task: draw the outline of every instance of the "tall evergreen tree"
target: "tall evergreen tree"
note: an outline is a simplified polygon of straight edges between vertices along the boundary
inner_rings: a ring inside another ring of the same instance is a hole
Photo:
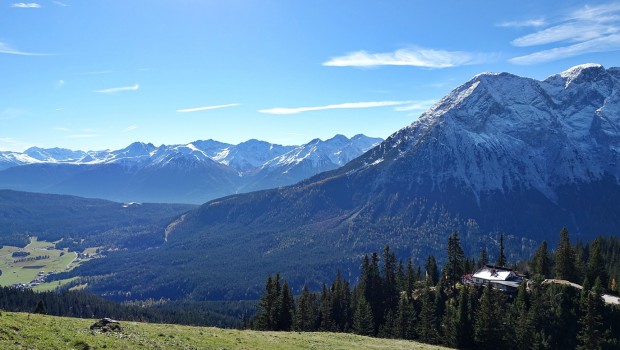
[[[358,300],[357,306],[354,313],[353,328],[354,333],[361,335],[371,336],[375,335],[375,326],[373,322],[373,317],[371,308],[363,296]]]
[[[395,319],[393,333],[397,338],[406,339],[414,339],[415,335],[415,309],[412,301],[406,293],[401,293],[399,300],[398,309]]]
[[[503,234],[504,233],[500,234],[500,247],[499,254],[498,258],[496,262],[496,266],[498,266],[503,267],[507,265],[507,262],[506,257],[504,253],[504,238]]]
[[[488,255],[486,250],[484,247],[480,252],[479,258],[478,259],[477,268],[479,269],[488,264],[489,263],[488,259]]]
[[[406,269],[405,286],[404,290],[409,297],[411,297],[411,293],[413,292],[417,278],[416,277],[416,272],[414,271],[412,259],[410,257],[408,260]]]
[[[301,294],[298,300],[297,307],[295,310],[294,327],[295,331],[316,331],[317,329],[318,308],[317,303],[316,294],[310,292],[307,286],[304,286]]]
[[[579,344],[577,349],[582,350],[597,350],[602,349],[603,341],[602,327],[603,323],[602,315],[604,311],[604,305],[602,299],[602,294],[601,279],[597,277],[593,288],[590,290],[583,289],[582,296],[581,311],[582,315],[579,321],[581,329],[577,337]]]
[[[569,237],[569,233],[566,227],[561,229],[559,243],[555,253],[555,274],[557,279],[562,279],[576,282],[575,253],[570,243]]]
[[[445,276],[448,286],[454,289],[459,281],[460,282],[461,278],[464,274],[465,270],[465,257],[464,252],[461,246],[457,231],[454,231],[448,239],[447,256],[447,260],[444,269],[443,275]]]
[[[278,310],[277,325],[276,330],[281,331],[290,331],[292,327],[293,323],[294,308],[295,306],[293,297],[287,281],[285,280],[282,286],[281,292],[278,299]]]
[[[320,329],[323,331],[335,331],[336,328],[333,316],[333,303],[331,290],[323,283],[323,286],[320,298],[321,307],[320,308]]]
[[[381,284],[382,289],[383,307],[381,311],[386,317],[389,312],[391,312],[393,316],[395,314],[399,299],[399,291],[397,288],[397,270],[395,253],[390,251],[389,246],[385,246],[383,254],[383,270]]]
[[[417,324],[416,331],[419,337],[420,341],[433,344],[438,343],[439,335],[436,327],[437,323],[437,318],[434,300],[431,297],[431,293],[428,284],[425,288],[421,297],[422,303]]]
[[[349,284],[341,275],[340,271],[338,270],[336,278],[331,288],[332,299],[331,297],[332,308],[331,306],[332,315],[335,327],[339,331],[345,332],[349,330],[351,319],[350,311],[351,309],[351,292]]]
[[[605,262],[601,253],[601,238],[596,238],[589,247],[589,256],[587,268],[587,275],[590,281],[594,281],[598,278],[600,278],[602,286],[608,286],[608,276],[605,265]]]
[[[502,347],[503,329],[503,314],[499,299],[500,297],[497,291],[489,285],[484,290],[480,303],[480,306],[476,315],[474,332],[478,350],[479,349],[499,349]]]
[[[532,262],[532,270],[533,274],[538,274],[543,276],[547,278],[551,277],[551,264],[546,241],[543,241],[537,250],[535,254],[534,258]]]
[[[438,282],[439,278],[439,274],[437,265],[435,257],[433,255],[429,255],[426,262],[425,266],[426,272],[426,283],[432,286],[433,286]]]
[[[258,305],[255,326],[256,329],[261,330],[274,330],[276,326],[275,318],[273,319],[274,310],[276,309],[276,305],[279,297],[276,293],[275,283],[271,275],[269,275],[265,285],[265,289],[261,298]]]

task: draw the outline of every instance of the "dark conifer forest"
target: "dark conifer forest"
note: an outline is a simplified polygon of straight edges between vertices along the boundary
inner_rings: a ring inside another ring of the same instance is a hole
[[[478,261],[464,257],[457,231],[449,237],[447,258],[441,274],[437,274],[437,266],[433,256],[428,256],[424,272],[412,264],[412,259],[399,260],[387,245],[382,253],[374,253],[364,256],[361,262],[361,275],[354,287],[338,273],[331,285],[324,285],[320,292],[312,292],[305,288],[299,296],[294,298],[286,280],[281,275],[268,276],[252,327],[259,330],[348,332],[377,337],[409,339],[463,349],[617,349],[620,345],[620,312],[617,281],[620,264],[620,243],[616,237],[599,238],[587,244],[571,244],[568,231],[565,227],[560,233],[558,248],[553,252],[548,251],[546,242],[542,242],[532,260],[509,266],[528,276],[515,293],[508,294],[491,287],[462,284],[461,277],[486,263],[486,252],[482,251]],[[501,243],[496,266],[507,266]],[[603,298],[604,292],[617,303],[606,303]],[[567,282],[573,282],[583,286],[582,290]]]

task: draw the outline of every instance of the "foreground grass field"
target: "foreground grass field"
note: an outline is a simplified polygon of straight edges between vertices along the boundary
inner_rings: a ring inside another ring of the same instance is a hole
[[[3,312],[0,316],[0,343],[3,349],[163,349],[357,349],[445,349],[445,348],[401,340],[379,339],[347,334],[325,333],[270,332],[246,331],[201,327],[129,322],[121,322],[124,331],[117,333],[102,333],[88,329],[94,320],[57,317],[33,314]]]

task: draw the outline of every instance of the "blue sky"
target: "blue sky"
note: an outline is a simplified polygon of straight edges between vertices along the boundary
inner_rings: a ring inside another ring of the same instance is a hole
[[[482,71],[505,72],[541,79],[580,63],[595,62],[608,67],[620,65],[620,2],[548,1],[462,1],[296,0],[156,1],[76,0],[20,2],[0,0],[0,150],[22,151],[31,146],[93,150],[122,148],[134,141],[173,145],[207,138],[235,144],[252,138],[283,144],[301,144],[317,137],[325,139],[339,133],[350,136],[360,133],[384,138],[412,122],[440,97]]]

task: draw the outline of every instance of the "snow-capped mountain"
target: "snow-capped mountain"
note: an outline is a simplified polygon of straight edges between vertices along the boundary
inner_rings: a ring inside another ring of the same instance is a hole
[[[0,152],[0,188],[28,191],[77,195],[123,201],[180,202],[201,203],[210,199],[240,192],[289,185],[325,170],[331,170],[343,165],[345,161],[360,155],[374,144],[378,144],[381,140],[358,135],[351,139],[341,136],[326,141],[314,140],[309,144],[300,146],[284,146],[256,140],[251,140],[235,145],[210,140],[200,141],[179,145],[162,145],[157,147],[150,143],[136,142],[120,150],[91,151],[75,151],[57,148],[50,149],[30,148],[23,153],[9,152]],[[277,174],[290,169],[282,166],[271,165],[268,172],[261,173],[273,160],[297,149],[303,149],[306,158],[320,158],[329,153],[326,162],[310,164],[300,171],[281,176]],[[265,173],[269,173],[269,181],[264,180]]]
[[[200,266],[218,277],[218,285],[205,283],[208,287],[186,291],[190,295],[224,295],[219,285],[226,285],[226,295],[245,299],[253,288],[259,294],[265,274],[279,270],[297,291],[305,284],[317,288],[326,280],[325,271],[340,271],[353,277],[358,271],[360,256],[389,246],[396,254],[414,257],[420,264],[432,253],[442,262],[448,236],[456,229],[468,256],[478,254],[481,248],[486,248],[492,262],[497,257],[499,233],[504,233],[505,252],[511,262],[531,255],[543,239],[553,248],[562,227],[566,226],[575,240],[588,241],[601,234],[616,235],[620,232],[620,169],[618,164],[620,148],[620,69],[583,64],[541,81],[508,74],[480,74],[454,90],[409,126],[399,130],[382,143],[336,170],[321,173],[291,186],[230,196],[211,201],[173,221],[169,227],[166,249],[154,250],[148,258],[132,255],[112,266],[132,266],[130,271],[114,271],[120,279],[129,279],[145,271],[175,277],[175,271]],[[269,163],[287,165],[326,161],[330,156],[307,155],[300,148]],[[92,289],[120,294],[128,293],[112,282],[101,281]],[[171,265],[165,259],[183,254],[184,263]],[[150,284],[152,295],[164,295],[168,290]],[[309,150],[322,144],[317,141],[306,145]],[[229,259],[243,251],[244,259]],[[153,261],[166,262],[154,268]],[[184,283],[180,278],[170,284]]]
[[[217,269],[216,262],[239,251],[250,252],[248,259],[264,270],[234,276],[240,280],[260,284],[253,276],[278,270],[293,280],[305,282],[290,257],[305,256],[304,276],[319,274],[328,266],[351,272],[351,262],[361,255],[389,244],[391,249],[422,262],[428,254],[435,254],[441,261],[447,238],[454,230],[458,230],[465,250],[472,255],[484,248],[496,258],[499,232],[506,234],[504,243],[512,261],[530,255],[543,239],[554,247],[560,229],[566,225],[574,238],[587,241],[601,234],[618,234],[620,230],[620,166],[620,69],[585,64],[540,81],[508,74],[480,74],[454,90],[409,126],[398,131],[380,144],[336,170],[319,174],[292,186],[238,195],[212,201],[187,214],[175,225],[168,241],[181,247],[199,245],[211,248],[224,236],[228,244],[210,253],[207,260],[198,252],[187,262]],[[233,262],[226,268],[232,271],[244,270]]]

